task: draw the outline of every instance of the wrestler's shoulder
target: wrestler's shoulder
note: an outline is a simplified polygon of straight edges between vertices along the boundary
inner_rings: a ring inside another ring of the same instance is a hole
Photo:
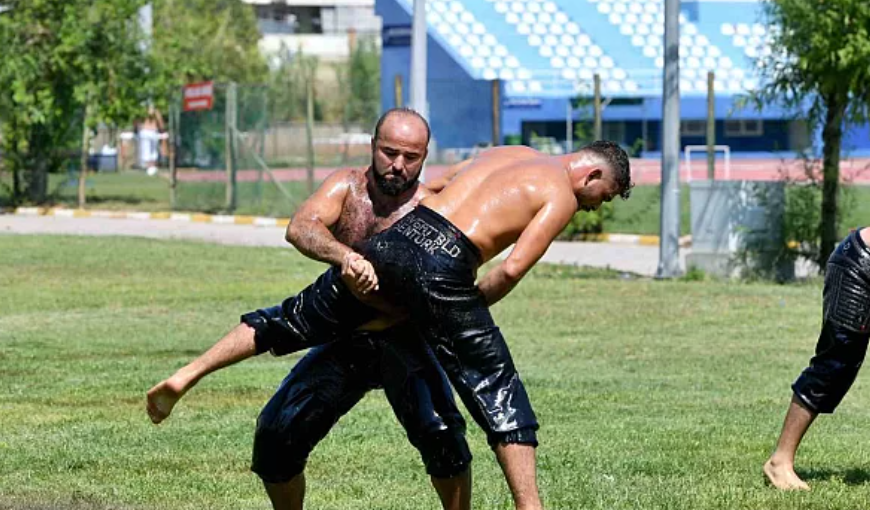
[[[366,181],[366,175],[367,167],[361,168],[344,168],[338,169],[329,174],[325,182],[328,182],[332,184],[340,184],[351,185],[358,184]]]
[[[487,157],[510,158],[519,158],[528,159],[532,158],[543,157],[544,154],[528,146],[498,146],[486,150],[478,154],[474,159],[489,158]]]

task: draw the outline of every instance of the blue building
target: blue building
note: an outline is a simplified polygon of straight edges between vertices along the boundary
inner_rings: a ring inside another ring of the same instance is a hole
[[[427,0],[429,115],[438,149],[461,149],[493,141],[494,118],[502,141],[511,140],[529,144],[533,135],[566,141],[569,127],[590,119],[591,112],[586,99],[572,104],[572,99],[591,96],[594,74],[600,75],[603,100],[603,136],[633,148],[636,155],[654,156],[661,146],[663,39],[663,0]],[[760,2],[753,0],[683,0],[680,13],[681,119],[681,145],[705,144],[707,105],[707,72],[715,72],[716,143],[729,146],[733,156],[768,156],[804,150],[820,139],[820,133],[811,133],[803,123],[774,105],[760,111],[740,105],[738,98],[758,84],[753,58],[771,51],[764,43],[772,28],[761,23]],[[376,0],[375,8],[383,23],[382,104],[389,107],[396,103],[395,76],[401,76],[403,105],[408,103],[412,0]],[[861,125],[846,132],[843,149],[853,155],[870,154],[870,128]]]

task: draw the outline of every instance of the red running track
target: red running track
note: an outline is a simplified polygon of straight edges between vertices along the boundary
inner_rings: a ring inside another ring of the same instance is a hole
[[[716,178],[735,180],[779,180],[785,175],[798,180],[805,179],[804,162],[799,160],[753,159],[732,160],[727,173],[724,161],[720,159],[716,163]],[[633,182],[637,184],[659,184],[661,175],[661,162],[657,159],[632,159],[631,164]],[[841,161],[841,177],[844,181],[862,184],[870,184],[870,158],[845,160]],[[179,173],[178,180],[190,182],[224,182],[226,175],[223,171],[192,171]],[[275,169],[271,171],[279,181],[302,181],[306,179],[306,169]],[[697,180],[706,179],[706,160],[698,160],[691,163],[691,178]],[[426,179],[439,177],[450,166],[444,165],[431,165],[426,167]],[[257,180],[259,173],[255,170],[246,170],[238,172],[237,177],[238,182],[252,182]],[[339,168],[320,168],[315,171],[315,180],[321,181]],[[680,180],[684,182],[690,177],[686,163],[681,161]],[[263,177],[268,180],[268,174]]]

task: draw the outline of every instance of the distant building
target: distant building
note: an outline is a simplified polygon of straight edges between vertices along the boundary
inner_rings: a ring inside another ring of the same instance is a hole
[[[260,42],[261,49],[266,55],[278,52],[285,48],[291,52],[302,51],[307,54],[314,55],[326,61],[339,61],[347,58],[354,37],[379,35],[381,28],[380,18],[374,14],[374,0],[243,0],[254,8],[260,30],[263,36]]]
[[[564,144],[569,126],[589,118],[589,112],[570,107],[572,98],[591,95],[594,74],[600,75],[603,100],[603,137],[617,141],[639,155],[653,156],[661,149],[664,11],[662,0],[427,0],[428,52],[428,97],[433,137],[441,149],[471,150],[479,144],[509,140],[529,144],[533,137]],[[680,40],[681,146],[705,144],[707,72],[714,71],[716,143],[729,146],[733,157],[793,154],[820,140],[821,132],[810,132],[804,122],[794,120],[780,108],[769,106],[760,111],[740,106],[736,100],[759,83],[753,57],[771,52],[765,41],[773,28],[760,23],[760,0],[702,0],[682,3],[680,11]],[[383,19],[381,96],[384,107],[408,102],[410,61],[410,34],[413,0],[375,0],[376,13]],[[844,151],[856,156],[870,153],[870,129],[867,125],[850,127],[844,135]]]

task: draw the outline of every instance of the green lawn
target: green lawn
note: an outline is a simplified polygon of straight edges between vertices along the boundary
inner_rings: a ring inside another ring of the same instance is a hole
[[[166,177],[150,177],[142,172],[130,172],[93,174],[88,178],[87,197],[87,207],[92,209],[138,211],[170,211],[169,183]],[[294,213],[297,206],[308,196],[307,185],[303,182],[287,182],[282,184],[293,198],[287,199],[267,177],[261,185],[255,182],[238,182],[236,214],[288,217]],[[225,212],[226,196],[226,185],[222,182],[178,182],[176,210],[212,213]],[[49,179],[49,191],[52,204],[67,207],[77,207],[78,183],[65,174],[50,174]],[[0,207],[4,204],[3,190],[0,186]],[[7,179],[0,179],[0,184],[6,183],[8,176],[0,174]]]
[[[836,415],[819,419],[800,452],[799,469],[815,489],[809,493],[780,493],[764,485],[760,467],[773,446],[789,396],[789,385],[812,354],[820,316],[819,282],[791,286],[626,279],[610,273],[541,265],[494,312],[513,351],[540,419],[539,480],[548,509],[860,509],[870,501],[870,450],[867,446],[870,392],[861,376]],[[135,239],[4,235],[0,245],[0,508],[268,509],[257,477],[248,471],[252,433],[258,412],[297,357],[260,356],[207,378],[184,399],[166,423],[154,427],[143,412],[145,390],[202,351],[236,323],[240,313],[274,303],[311,281],[323,268],[286,249],[232,247]],[[308,470],[310,508],[325,509],[415,509],[439,507],[417,455],[405,439],[381,392],[374,392],[341,421],[311,457]],[[484,509],[510,509],[509,494],[482,434],[471,424],[468,436],[474,453],[474,507]]]

